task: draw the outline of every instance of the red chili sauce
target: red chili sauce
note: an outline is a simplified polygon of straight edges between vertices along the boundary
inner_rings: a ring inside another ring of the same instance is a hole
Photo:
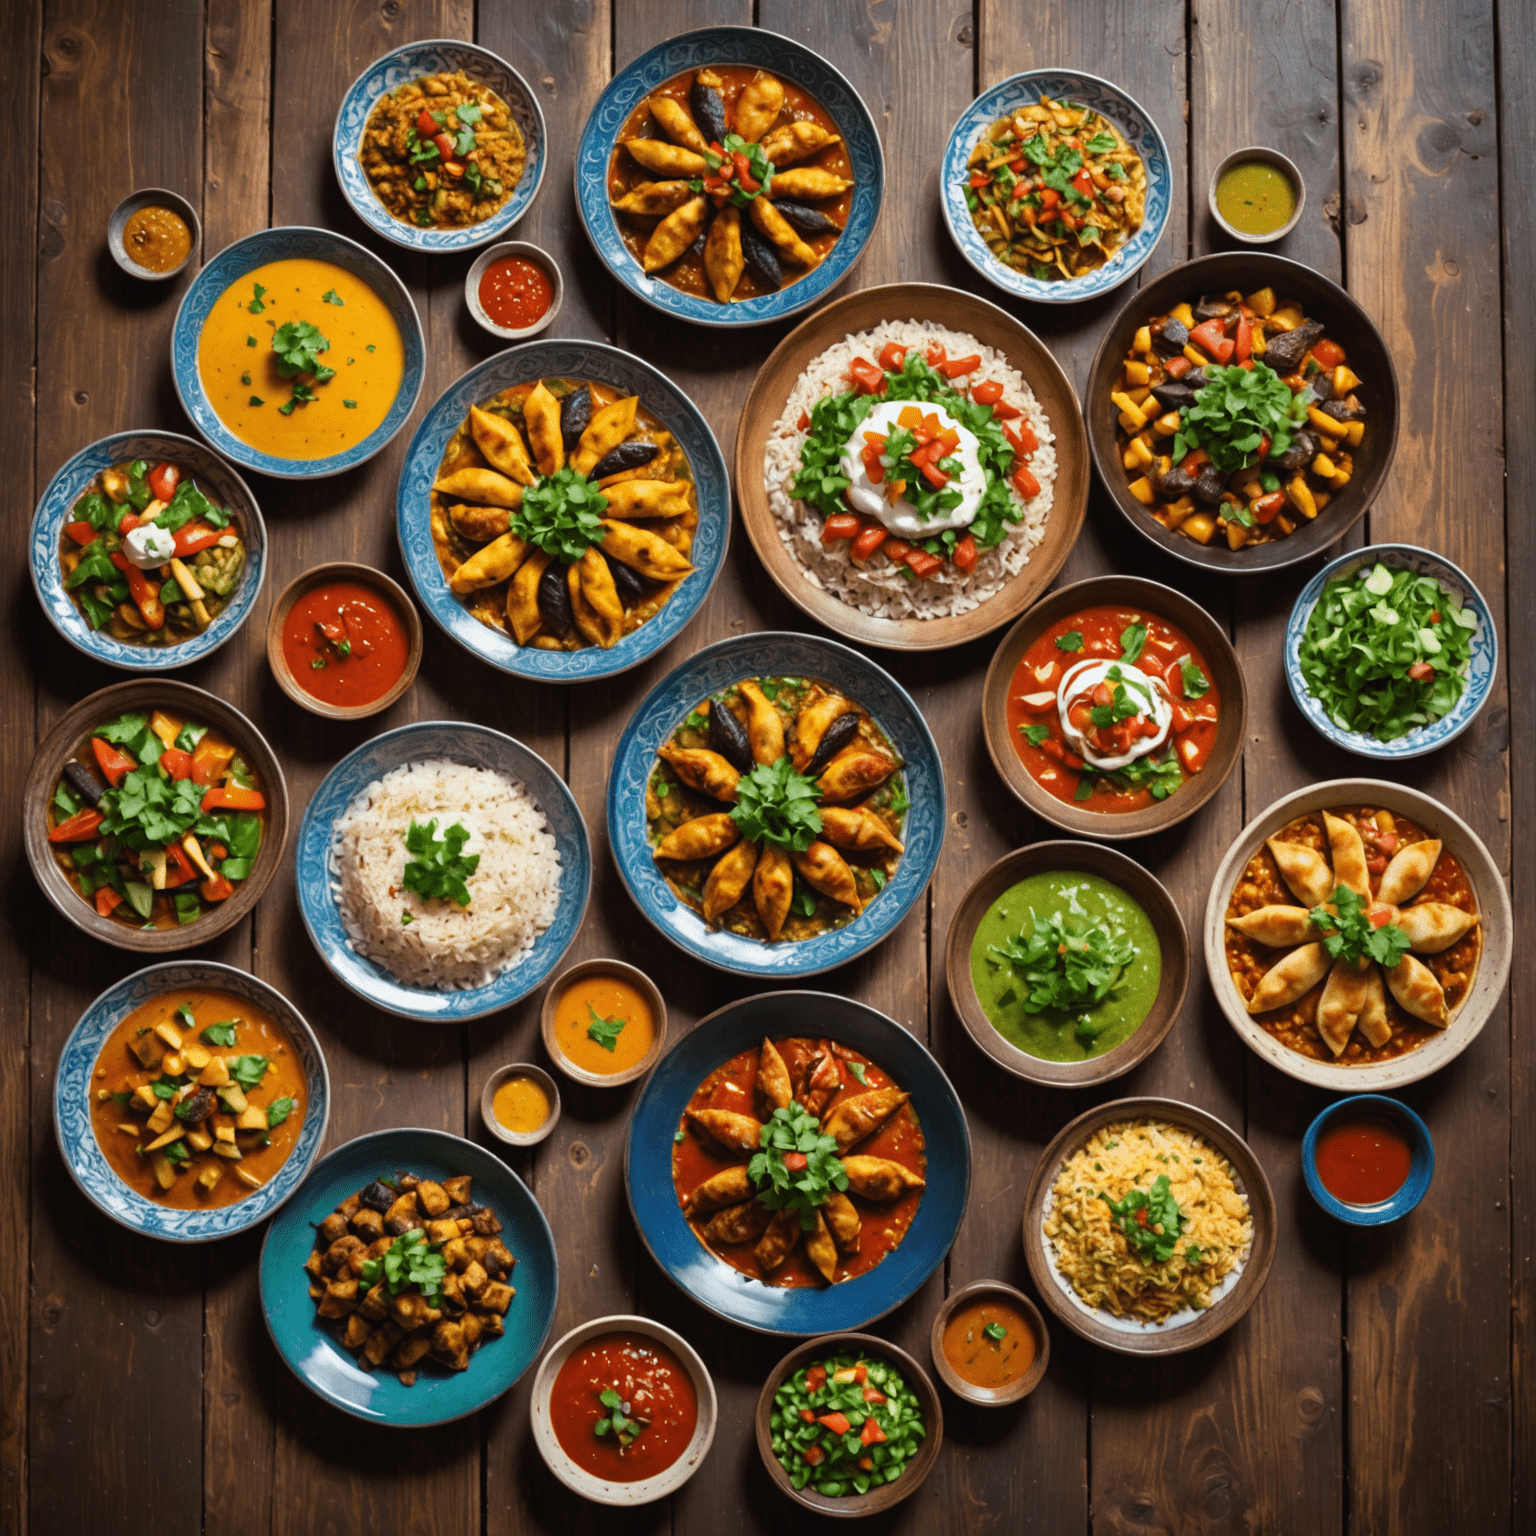
[[[356,707],[375,702],[389,692],[406,669],[410,648],[407,627],[395,606],[378,589],[357,581],[342,580],[319,585],[296,599],[285,619],[282,638],[284,659],[300,688],[322,702],[339,707]]]
[[[482,308],[493,323],[507,329],[524,329],[536,323],[548,310],[553,300],[553,285],[547,273],[538,263],[519,257],[504,257],[489,264],[480,280],[478,296]]]
[[[1406,1182],[1410,1170],[1411,1148],[1402,1133],[1390,1122],[1378,1116],[1341,1117],[1322,1132],[1316,1145],[1315,1162],[1321,1184],[1337,1199],[1351,1205],[1376,1205],[1391,1198]]]
[[[697,1422],[697,1399],[691,1376],[680,1360],[661,1342],[636,1333],[616,1332],[598,1336],[574,1351],[558,1372],[550,1395],[550,1422],[560,1446],[578,1467],[596,1477],[614,1482],[636,1482],[656,1476],[676,1462],[690,1444]],[[621,1398],[619,1413],[634,1423],[623,1431],[626,1436],[638,1430],[626,1445],[612,1426],[613,1407],[600,1401],[602,1393],[611,1389]],[[596,1424],[610,1422],[605,1434],[596,1434]]]
[[[1141,761],[1159,762],[1172,756],[1182,783],[1203,769],[1215,744],[1221,700],[1207,657],[1180,628],[1148,612],[1130,607],[1100,606],[1069,613],[1048,627],[1026,650],[1010,682],[1006,706],[1009,738],[1029,774],[1052,796],[1090,811],[1127,814],[1156,803],[1150,784],[1127,783],[1116,775],[1096,771],[1086,774],[1087,792],[1082,792],[1084,762],[1063,733],[1058,707],[1058,688],[1065,674],[1085,660],[1118,660],[1123,656],[1122,637],[1133,624],[1147,627],[1146,643],[1135,665],[1144,673],[1163,680],[1174,706],[1170,738]],[[1099,699],[1068,700],[1079,729],[1092,729],[1094,749],[1108,755],[1121,753],[1145,718],[1139,714],[1106,730],[1092,725],[1088,712]],[[1200,671],[1187,691],[1184,658]],[[1047,732],[1036,746],[1025,733]]]

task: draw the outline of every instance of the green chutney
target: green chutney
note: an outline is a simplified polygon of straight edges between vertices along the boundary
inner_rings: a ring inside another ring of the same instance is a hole
[[[1038,1059],[1075,1063],[1103,1055],[1129,1038],[1146,1017],[1160,987],[1161,952],[1153,925],[1142,907],[1117,886],[1088,872],[1044,872],[1015,884],[990,905],[978,925],[971,947],[971,974],[976,995],[989,1021],[1010,1044]],[[1025,1010],[1030,989],[1016,965],[994,950],[1033,932],[1035,915],[1045,920],[1057,915],[1092,918],[1104,926],[1112,938],[1135,950],[1103,1000],[1085,1009],[1064,1010],[1049,1006],[1033,1014]]]
[[[1279,167],[1269,162],[1255,159],[1237,162],[1222,174],[1217,183],[1216,208],[1228,226],[1239,233],[1256,236],[1274,234],[1286,226],[1296,209],[1296,190],[1289,176]]]

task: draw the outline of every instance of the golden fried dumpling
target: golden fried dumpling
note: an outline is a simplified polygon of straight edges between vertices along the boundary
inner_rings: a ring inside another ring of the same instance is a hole
[[[793,873],[788,856],[782,848],[770,843],[764,843],[753,874],[752,888],[757,913],[770,940],[777,940],[781,935],[793,893]]]
[[[820,260],[817,254],[799,235],[768,198],[760,197],[752,200],[749,206],[749,214],[757,228],[772,241],[790,261],[807,268],[815,266]]]
[[[1479,922],[1478,915],[1448,903],[1424,902],[1402,909],[1395,920],[1408,936],[1412,949],[1421,953],[1440,953],[1455,944]]]
[[[623,637],[624,623],[623,609],[612,574],[601,554],[590,545],[579,560],[567,568],[567,584],[574,622],[578,630],[589,642],[602,648],[611,648]]]
[[[797,166],[776,172],[770,187],[769,197],[781,197],[796,201],[817,201],[839,196],[853,186],[852,182],[818,167]]]
[[[449,579],[449,589],[460,596],[498,583],[511,577],[527,557],[531,547],[516,534],[509,531],[477,551],[457,568]]]
[[[822,823],[822,837],[835,847],[857,852],[872,853],[888,849],[901,854],[905,846],[890,831],[878,816],[861,807],[849,808],[829,805],[818,808]]]
[[[635,432],[639,401],[638,396],[629,396],[611,403],[595,412],[570,456],[571,465],[579,474],[588,475],[593,467],[606,455]]]
[[[1367,968],[1365,975],[1365,998],[1358,1016],[1356,1024],[1371,1046],[1378,1048],[1385,1045],[1392,1032],[1386,1006],[1386,988],[1380,967],[1373,964]]]
[[[801,1237],[801,1229],[797,1212],[790,1210],[780,1210],[773,1214],[763,1235],[754,1249],[754,1257],[766,1275],[772,1273],[786,1260]]]
[[[703,155],[709,146],[686,108],[673,97],[658,94],[651,97],[648,102],[649,110],[657,125],[671,142]]]
[[[1410,954],[1402,957],[1396,965],[1386,970],[1387,984],[1398,1003],[1410,1014],[1440,1029],[1449,1028],[1450,1017],[1443,987],[1429,967]]]
[[[1369,962],[1357,963],[1340,958],[1334,961],[1318,1005],[1316,1023],[1319,1033],[1335,1057],[1342,1055],[1369,994],[1367,974],[1376,968]]]
[[[743,839],[729,849],[714,863],[706,880],[702,895],[703,914],[706,921],[712,923],[736,904],[752,879],[759,857],[758,845]]]
[[[766,1036],[761,1045],[754,1089],[758,1107],[767,1119],[777,1108],[787,1108],[794,1098],[789,1072],[781,1054]]]
[[[902,1195],[925,1187],[925,1179],[904,1165],[888,1159],[864,1155],[853,1155],[842,1158],[842,1166],[848,1177],[850,1189],[862,1197],[878,1203],[893,1200]]]
[[[862,796],[880,784],[894,772],[897,765],[889,758],[856,742],[833,758],[816,782],[824,800],[834,803]]]
[[[748,1173],[747,1165],[743,1163],[725,1169],[713,1175],[697,1187],[687,1199],[684,1208],[688,1216],[699,1216],[729,1206],[738,1204],[753,1197],[755,1190]]]
[[[759,1150],[762,1127],[761,1122],[749,1115],[725,1109],[712,1107],[698,1110],[688,1110],[687,1117],[726,1151],[749,1157]]]
[[[833,144],[841,142],[840,137],[820,124],[809,120],[799,120],[775,128],[761,140],[764,153],[777,170],[805,159]]]
[[[1263,906],[1243,916],[1226,920],[1229,926],[1259,943],[1271,947],[1289,947],[1307,942],[1316,936],[1316,930],[1310,919],[1309,909],[1277,904]]]
[[[708,171],[708,163],[701,153],[658,139],[638,138],[623,141],[623,146],[636,161],[657,176],[681,179],[701,178]]]
[[[1330,847],[1335,887],[1342,886],[1369,902],[1371,896],[1369,878],[1362,838],[1353,824],[1324,810],[1321,815]]]
[[[821,1210],[827,1225],[837,1245],[843,1252],[852,1254],[858,1251],[862,1222],[858,1211],[846,1194],[833,1190],[829,1194]]]
[[[789,748],[792,764],[796,771],[803,773],[813,758],[826,732],[838,717],[855,712],[848,700],[838,693],[818,688],[816,696],[800,708],[795,718],[789,739]]]
[[[765,695],[755,680],[745,680],[738,685],[738,693],[747,706],[746,729],[755,763],[771,765],[784,755],[784,729],[782,720],[775,706]]]
[[[863,905],[852,870],[835,848],[823,841],[813,840],[805,851],[791,853],[792,864],[806,883],[832,899],[859,912]]]
[[[508,589],[505,614],[519,645],[527,645],[542,628],[542,616],[537,603],[538,584],[553,557],[536,548],[519,567]]]
[[[1332,965],[1332,959],[1322,942],[1314,942],[1290,951],[1260,979],[1247,1006],[1251,1015],[1286,1006],[1303,996],[1323,979]]]
[[[686,486],[679,482],[636,478],[606,485],[602,491],[607,500],[606,515],[611,518],[660,518],[680,515],[688,509]]]
[[[1379,901],[1400,906],[1422,890],[1433,872],[1442,848],[1441,841],[1432,839],[1409,844],[1399,849],[1383,873],[1377,895]]]
[[[840,1151],[854,1144],[877,1129],[910,1098],[909,1092],[893,1087],[871,1090],[842,1099],[829,1110],[822,1120],[821,1132],[834,1138]]]
[[[1301,904],[1310,908],[1326,903],[1332,897],[1335,884],[1333,873],[1327,862],[1314,850],[1304,845],[1285,842],[1271,837],[1266,841],[1282,878]]]
[[[708,206],[707,199],[701,193],[662,219],[651,233],[642,252],[642,265],[645,272],[651,274],[663,269],[681,256],[695,241],[703,228]]]
[[[826,1106],[841,1088],[844,1080],[841,1068],[835,1055],[822,1045],[805,1065],[802,1074],[802,1085],[798,1101],[811,1114],[819,1117]]]
[[[694,567],[679,550],[665,539],[645,529],[611,519],[603,519],[604,536],[601,542],[601,549],[649,580],[656,582],[674,582],[691,573]]]
[[[767,1226],[772,1213],[755,1198],[739,1205],[728,1207],[718,1212],[704,1225],[703,1236],[711,1245],[728,1245],[757,1240]]]
[[[710,857],[730,847],[740,839],[740,830],[729,813],[718,813],[703,816],[682,824],[664,837],[657,846],[654,856],[658,859],[689,861]]]
[[[640,183],[611,204],[615,211],[637,217],[662,217],[694,198],[694,191],[688,180],[666,180]]]
[[[705,274],[717,301],[723,304],[729,302],[744,269],[744,254],[741,236],[740,209],[727,203],[715,216],[706,239],[703,256]],[[760,197],[754,203],[763,201]]]
[[[495,468],[521,485],[532,485],[537,478],[519,429],[504,417],[472,405],[469,414],[471,435],[478,448]],[[467,489],[457,493],[473,500],[489,499],[475,496]]]
[[[710,750],[682,748],[669,742],[658,749],[658,755],[670,764],[684,784],[714,798],[730,804],[736,801],[740,772],[720,754]]]
[[[541,379],[524,400],[523,408],[530,441],[540,474],[551,477],[564,466],[565,456],[561,426],[561,405]]]
[[[737,99],[734,110],[736,132],[750,145],[759,142],[777,118],[784,104],[785,93],[782,83],[772,75],[760,72],[742,91]]]
[[[496,506],[480,506],[463,503],[454,503],[447,508],[448,518],[454,529],[465,538],[477,543],[485,543],[507,533],[510,523],[509,509]],[[515,487],[520,493],[521,487]]]
[[[814,1213],[811,1228],[803,1234],[807,1254],[815,1267],[830,1284],[835,1281],[838,1259],[837,1247],[820,1210]]]
[[[460,468],[434,482],[433,489],[443,495],[491,506],[514,510],[521,506],[522,485],[497,471],[478,467]],[[531,470],[527,483],[532,484]]]

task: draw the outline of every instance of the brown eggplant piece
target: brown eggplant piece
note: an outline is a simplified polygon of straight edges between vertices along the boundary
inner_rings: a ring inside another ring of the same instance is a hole
[[[597,481],[612,475],[649,463],[661,451],[656,443],[640,439],[629,439],[619,444],[595,464],[588,476],[589,480]]]
[[[807,205],[790,199],[775,199],[775,206],[779,212],[790,224],[803,233],[814,235],[832,233],[838,233],[838,226],[822,212]]]
[[[1293,372],[1299,367],[1307,351],[1323,333],[1324,327],[1319,321],[1305,320],[1293,330],[1267,337],[1262,361],[1275,372],[1282,375]]]
[[[212,1090],[205,1086],[200,1086],[194,1093],[190,1095],[177,1106],[175,1112],[176,1119],[185,1124],[192,1125],[202,1124],[218,1107],[218,1102]]]
[[[361,1204],[382,1213],[390,1208],[396,1198],[396,1191],[380,1181],[375,1180],[362,1190],[359,1197]]]
[[[745,261],[759,279],[772,289],[780,289],[783,284],[783,271],[776,251],[772,244],[761,236],[750,223],[743,221],[741,228],[741,236]]]
[[[104,791],[104,787],[95,774],[81,763],[74,759],[65,764],[61,774],[63,778],[92,808],[98,804]]]
[[[825,731],[807,767],[805,776],[814,779],[820,775],[832,758],[856,736],[860,719],[855,712],[848,712],[834,718]]]
[[[741,772],[749,772],[755,764],[750,742],[745,728],[733,712],[722,702],[711,703],[709,737],[712,747]]]
[[[552,632],[558,634],[568,633],[573,623],[573,616],[567,582],[567,567],[559,561],[552,561],[541,576],[536,593],[536,600],[541,615]]]
[[[567,454],[573,451],[590,422],[592,414],[592,398],[589,386],[584,384],[563,398],[560,413],[560,429],[564,448]]]
[[[646,583],[632,568],[617,560],[605,556],[604,557],[614,580],[615,587],[622,596],[637,597],[643,596],[646,590]]]
[[[696,79],[690,89],[689,104],[694,118],[707,140],[723,146],[728,130],[723,100],[718,90]]]

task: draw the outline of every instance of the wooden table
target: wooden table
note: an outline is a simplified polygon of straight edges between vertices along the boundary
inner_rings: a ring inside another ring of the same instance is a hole
[[[567,277],[563,333],[608,339],[653,361],[695,395],[728,453],[753,373],[787,327],[724,336],[668,322],[616,291],[579,230],[570,176],[577,131],[614,65],[695,25],[756,22],[817,47],[855,82],[882,131],[889,179],[883,217],[853,283],[919,278],[983,290],[1041,333],[1080,387],[1098,336],[1129,288],[1095,304],[1049,309],[1009,304],[962,265],[939,221],[935,167],[951,123],[980,87],[1027,67],[1074,64],[1113,78],[1147,107],[1169,140],[1178,195],[1150,274],[1213,246],[1204,187],[1226,150],[1256,141],[1282,148],[1305,173],[1308,211],[1279,250],[1344,281],[1388,337],[1402,382],[1402,436],[1387,488],[1355,537],[1425,543],[1466,568],[1491,602],[1508,655],[1527,670],[1536,647],[1533,384],[1536,225],[1526,172],[1536,127],[1523,8],[1493,0],[1227,0],[1197,9],[1163,0],[867,0],[120,0],[0,6],[4,58],[0,358],[8,478],[3,783],[16,792],[34,747],[63,708],[116,677],[79,659],[40,617],[23,565],[29,509],[60,462],[102,434],[145,425],[189,431],[170,384],[166,338],[184,284],[129,281],[105,252],[106,215],[134,187],[174,187],[201,207],[206,254],[265,224],[324,224],[378,248],[413,290],[430,343],[425,403],[493,348],[463,310],[464,257],[427,261],[366,236],[334,184],[329,135],[342,90],[367,61],[412,37],[472,37],[514,62],[539,93],[550,132],[550,174],[520,233],[554,253]],[[1200,975],[1172,1035],[1140,1069],[1097,1095],[1035,1090],[989,1069],[947,1006],[941,952],[953,907],[974,875],[1003,851],[1049,834],[1002,789],[982,745],[976,703],[991,640],[954,652],[878,658],[917,696],[945,752],[952,820],[932,891],[889,942],[825,982],[885,1010],[931,1044],[967,1104],[975,1150],[971,1207],[943,1271],[878,1329],[921,1355],[944,1290],[990,1275],[1025,1283],[1018,1218],[1034,1159],[1061,1124],[1109,1094],[1159,1093],[1195,1102],[1242,1130],[1266,1166],[1280,1204],[1280,1252],[1260,1303],[1215,1345],[1159,1363],[1093,1351],[1057,1327],[1048,1378],[1018,1409],[986,1413],[946,1400],[947,1442],[934,1476],[887,1524],[908,1531],[1431,1533],[1531,1529],[1536,1418],[1531,1352],[1534,1026],[1503,1007],[1455,1065],[1406,1092],[1437,1138],[1438,1176],[1413,1218],[1383,1232],[1344,1231],[1317,1212],[1300,1183],[1299,1135],[1324,1101],[1246,1053]],[[673,1289],[638,1243],[623,1194],[622,1142],[634,1091],[568,1092],[558,1133],[516,1164],[553,1222],[563,1277],[555,1333],[599,1314],[640,1310],[686,1332],[716,1375],[723,1412],[712,1455],[681,1496],[630,1516],[584,1507],[547,1474],[528,1433],[528,1380],[473,1420],[409,1436],[364,1426],[321,1405],[279,1363],[260,1320],[255,1269],[260,1233],[193,1250],[133,1239],[94,1211],[71,1183],[54,1144],[50,1095],[57,1052],[84,1005],[135,961],[80,937],[41,900],[6,816],[0,1089],[0,1529],[18,1532],[423,1532],[776,1530],[804,1523],[770,1488],[749,1433],[762,1377],[787,1346],[717,1322]],[[645,966],[667,989],[676,1029],[752,987],[685,961],[638,920],[602,849],[604,772],[633,701],[684,654],[723,635],[806,624],[771,586],[739,530],[726,572],[685,639],[617,684],[548,688],[507,680],[432,632],[416,689],[386,716],[351,728],[317,722],[280,694],[262,656],[263,614],[189,680],[234,699],[278,746],[298,810],[333,761],[378,730],[416,718],[473,718],[516,735],[564,770],[598,844],[594,901],[572,956],[615,954]],[[326,1045],[334,1091],[330,1145],[387,1125],[431,1125],[479,1136],[478,1089],[496,1064],[537,1054],[537,996],[504,1015],[445,1032],[384,1018],[342,990],[318,962],[297,918],[289,865],[248,923],[205,951],[257,972],[299,1002]],[[1284,620],[1309,568],[1243,582],[1208,581],[1129,533],[1098,491],[1064,581],[1119,568],[1182,588],[1229,625],[1248,674],[1252,731],[1242,769],[1192,822],[1132,849],[1169,885],[1194,929],[1220,853],[1247,819],[1287,789],[1363,768],[1324,745],[1286,698],[1278,650]],[[1536,698],[1502,681],[1475,727],[1450,748],[1390,774],[1444,797],[1504,863],[1536,826],[1536,754]],[[273,546],[269,593],[322,559],[358,558],[400,575],[392,503],[407,432],[361,471],[312,485],[255,481]],[[1509,1001],[1532,1002],[1536,946],[1518,951]],[[1532,887],[1530,858],[1510,870],[1518,912]]]

